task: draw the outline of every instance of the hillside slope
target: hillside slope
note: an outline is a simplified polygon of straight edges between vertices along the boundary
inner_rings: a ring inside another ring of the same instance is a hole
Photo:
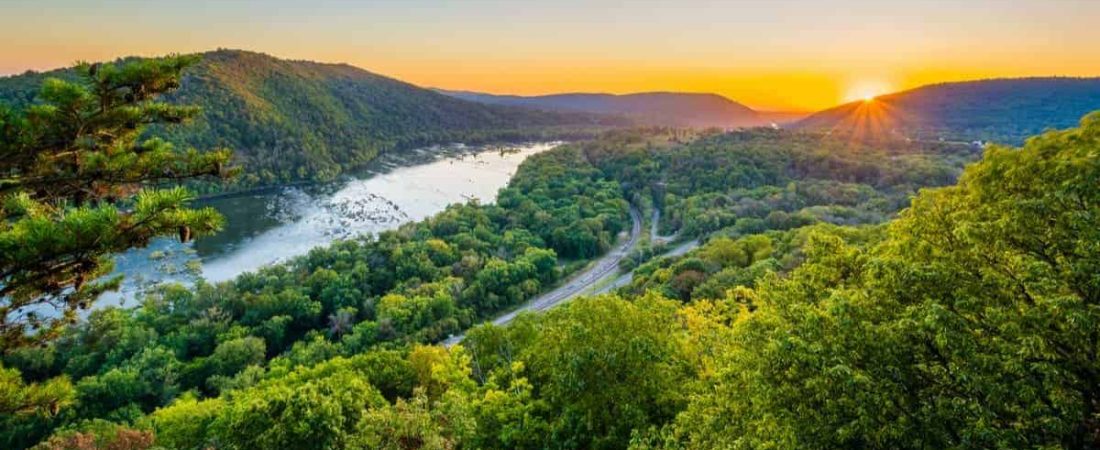
[[[469,143],[496,140],[565,137],[584,130],[625,121],[591,115],[557,113],[464,101],[347,65],[285,60],[258,53],[234,50],[204,52],[202,61],[187,71],[181,89],[170,96],[169,101],[200,106],[204,113],[195,123],[169,131],[153,130],[177,143],[201,148],[230,147],[246,169],[245,185],[309,179],[330,179],[342,172],[364,164],[383,152],[437,143],[458,141]],[[43,79],[47,77],[77,78],[69,69],[42,73],[31,73],[0,79],[0,101],[18,107],[32,102]]]
[[[932,85],[879,97],[870,102],[854,102],[816,113],[796,123],[793,128],[863,134],[902,136],[915,139],[988,140],[1011,144],[1020,144],[1027,137],[1052,128],[1059,129],[1075,126],[1084,114],[1100,108],[1100,78],[1026,78],[1022,79],[1000,79]]]
[[[649,125],[693,127],[712,127],[729,128],[765,125],[769,120],[750,108],[722,96],[713,94],[662,92],[654,92],[619,95],[592,93],[576,93],[533,96],[498,95],[464,91],[452,91],[437,91],[460,99],[495,105],[516,106],[552,111],[579,112],[627,116]]]

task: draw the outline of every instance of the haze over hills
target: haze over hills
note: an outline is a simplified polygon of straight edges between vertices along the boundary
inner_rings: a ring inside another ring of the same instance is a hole
[[[432,91],[348,65],[285,60],[258,53],[236,50],[218,50],[202,54],[203,60],[187,72],[182,89],[168,97],[169,101],[200,106],[204,114],[189,127],[154,131],[181,145],[203,148],[230,147],[246,170],[244,184],[264,184],[298,180],[329,179],[372,160],[381,152],[447,142],[477,142],[573,137],[609,127],[636,124],[672,126],[736,128],[788,123],[800,118],[798,114],[760,112],[716,94],[657,92],[621,95],[576,93],[526,97],[461,91]],[[990,80],[932,85],[880,97],[871,103],[855,102],[820,111],[789,126],[801,130],[827,130],[913,139],[988,140],[1017,144],[1025,137],[1047,129],[1072,127],[1084,113],[1100,108],[1100,79],[1054,78]],[[0,78],[0,102],[19,107],[33,102],[44,77],[77,78],[70,69]]]
[[[759,112],[739,103],[717,94],[668,92],[650,92],[619,95],[600,93],[570,93],[534,96],[500,95],[466,91],[436,90],[453,97],[486,104],[526,107],[550,111],[577,112],[626,116],[648,125],[692,127],[711,127],[730,128],[768,125],[773,122],[780,123],[798,118],[797,114]]]
[[[286,60],[259,53],[235,50],[219,50],[203,53],[203,60],[187,72],[179,91],[167,97],[169,101],[200,106],[204,113],[192,125],[169,130],[153,130],[178,143],[203,148],[222,146],[230,148],[246,169],[246,183],[269,183],[294,180],[328,179],[371,160],[381,152],[446,142],[475,142],[566,137],[609,125],[628,125],[624,119],[574,113],[551,112],[465,101],[348,65]],[[73,71],[65,69],[42,73],[30,73],[0,79],[0,102],[19,107],[33,102],[43,79],[48,77],[77,78]]]
[[[1020,144],[1027,137],[1051,128],[1060,129],[1076,126],[1083,115],[1100,108],[1100,78],[1047,78],[996,79],[931,85],[878,97],[869,102],[853,102],[816,113],[794,124],[794,129],[825,130],[877,137],[902,137],[927,140],[987,140],[1009,144]]]

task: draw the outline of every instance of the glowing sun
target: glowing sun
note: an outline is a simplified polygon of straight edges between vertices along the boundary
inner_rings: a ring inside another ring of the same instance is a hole
[[[892,88],[888,83],[880,80],[861,80],[851,84],[846,91],[845,98],[845,102],[861,101],[866,103],[874,101],[876,97],[891,92]]]

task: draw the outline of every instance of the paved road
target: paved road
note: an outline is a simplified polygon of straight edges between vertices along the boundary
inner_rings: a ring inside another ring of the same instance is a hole
[[[549,292],[543,294],[529,301],[518,309],[500,316],[491,322],[495,325],[503,325],[508,323],[520,313],[525,312],[538,312],[547,310],[581,293],[602,279],[617,272],[620,262],[637,243],[642,231],[642,224],[641,213],[631,206],[630,213],[633,223],[629,238],[602,257],[592,266],[571,278],[563,285]],[[449,338],[442,343],[449,348],[464,339],[464,333]]]
[[[661,213],[661,209],[655,208],[654,209],[651,220],[650,239],[652,243],[666,243],[675,240],[679,233],[678,232],[665,236],[661,236],[658,231]]]
[[[667,257],[680,256],[701,245],[698,239],[694,239],[684,243],[660,255],[656,258]]]
[[[633,271],[621,275],[612,282],[597,289],[591,293],[596,295],[606,293],[627,285],[631,283],[632,279]],[[666,252],[656,256],[653,259],[678,256],[682,255],[699,246],[699,241],[696,239],[681,244],[674,248]]]

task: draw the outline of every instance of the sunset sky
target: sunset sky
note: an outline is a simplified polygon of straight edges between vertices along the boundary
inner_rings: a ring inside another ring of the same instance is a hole
[[[656,90],[718,93],[761,110],[814,110],[863,97],[940,81],[1044,75],[1100,76],[1100,0],[873,0],[631,1],[427,1],[282,1],[172,1],[0,0],[0,75],[55,68],[80,60],[100,60],[123,56],[202,51],[222,47],[261,51],[278,57],[347,63],[424,86],[519,94],[591,91],[620,93]]]

